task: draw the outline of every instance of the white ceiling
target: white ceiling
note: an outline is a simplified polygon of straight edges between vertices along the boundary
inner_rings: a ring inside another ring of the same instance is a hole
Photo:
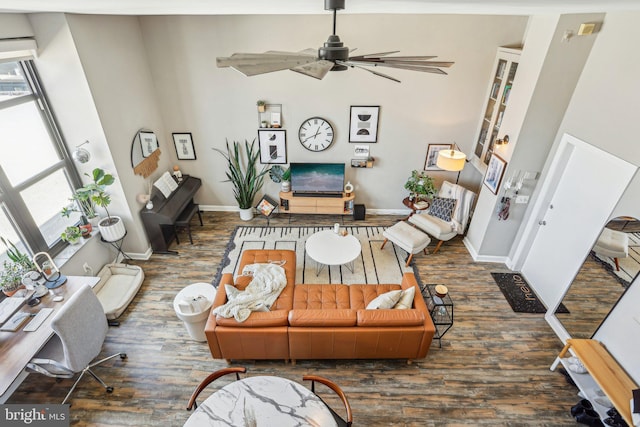
[[[0,12],[62,12],[86,14],[164,15],[173,14],[304,14],[324,13],[324,0],[0,0]],[[553,13],[584,13],[629,10],[640,10],[640,1],[635,0],[445,0],[346,0],[346,10],[339,13],[432,13],[497,14],[522,15]]]

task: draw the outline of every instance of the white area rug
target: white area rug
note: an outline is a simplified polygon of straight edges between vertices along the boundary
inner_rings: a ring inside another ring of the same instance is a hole
[[[413,260],[410,267],[405,267],[406,252],[389,241],[383,250],[380,249],[384,240],[382,233],[386,227],[345,226],[346,230],[360,241],[362,249],[361,255],[355,260],[353,273],[345,266],[333,266],[322,270],[319,275],[316,275],[316,263],[305,253],[305,242],[308,237],[318,231],[331,229],[333,227],[251,227],[239,226],[232,234],[226,253],[213,283],[217,284],[222,273],[229,273],[238,274],[237,268],[241,253],[248,249],[287,249],[296,251],[296,283],[342,284],[381,284],[400,283],[402,276],[404,272],[413,272]]]
[[[625,258],[620,258],[618,259],[620,267],[619,271],[616,270],[614,260],[609,257],[601,257],[594,253],[594,257],[602,263],[603,263],[606,269],[619,278],[622,284],[626,287],[628,287],[640,271],[640,233],[627,233],[629,237],[629,249],[628,247],[629,256]]]

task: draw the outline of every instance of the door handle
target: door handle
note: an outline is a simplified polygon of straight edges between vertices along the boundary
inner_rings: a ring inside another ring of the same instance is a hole
[[[546,221],[542,220],[537,223],[542,226],[546,225]]]

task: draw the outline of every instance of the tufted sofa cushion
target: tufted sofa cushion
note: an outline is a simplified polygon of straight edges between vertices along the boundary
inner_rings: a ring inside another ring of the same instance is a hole
[[[334,309],[330,310],[324,309],[294,309],[289,312],[288,320],[290,326],[296,326],[325,327],[329,326],[336,327],[356,326],[356,310],[346,309]]]
[[[350,303],[349,290],[350,286],[342,284],[299,284],[295,286],[293,302],[293,310],[312,309],[350,309]]]

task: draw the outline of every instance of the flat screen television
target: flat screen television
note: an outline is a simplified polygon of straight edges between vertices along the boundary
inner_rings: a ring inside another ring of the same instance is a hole
[[[343,191],[344,185],[345,163],[290,163],[291,177],[291,188],[295,195],[302,196],[341,196]]]

